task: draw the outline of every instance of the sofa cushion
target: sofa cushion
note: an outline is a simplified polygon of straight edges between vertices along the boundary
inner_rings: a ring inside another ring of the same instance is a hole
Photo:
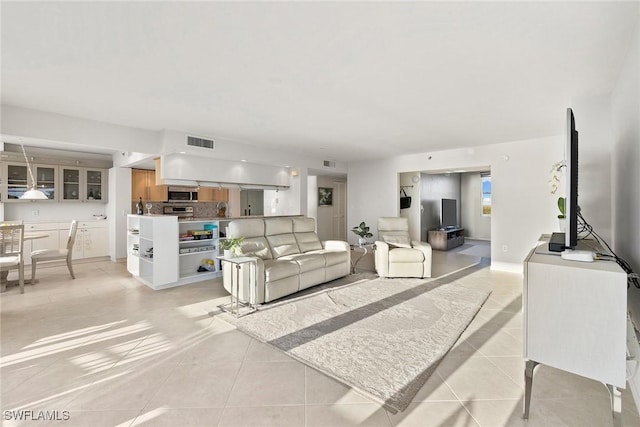
[[[396,249],[389,251],[389,263],[415,263],[413,262],[422,263],[424,260],[424,254],[421,250],[410,248],[396,248]]]
[[[273,257],[269,246],[267,241],[265,237],[255,237],[251,238],[246,238],[241,245],[241,254],[249,256],[254,256],[264,260],[272,259]]]
[[[325,269],[325,259],[323,255],[319,254],[294,254],[279,258],[282,259],[291,260],[297,262],[300,268],[300,272],[302,273],[314,270],[321,269]]]
[[[347,262],[349,255],[349,251],[334,251],[323,249],[321,250],[308,252],[307,254],[319,254],[323,256],[325,260],[325,267],[331,266]]]
[[[294,233],[300,252],[307,252],[322,249],[322,244],[319,239],[315,232],[306,232],[302,233]]]
[[[264,262],[265,270],[265,282],[273,282],[285,278],[297,275],[301,272],[300,271],[299,264],[292,260],[287,260],[279,259],[277,260],[268,260]]]
[[[264,235],[267,236],[283,234],[289,234],[293,233],[293,224],[292,219],[288,218],[274,218],[270,219],[264,219]]]
[[[279,258],[288,255],[301,253],[293,233],[289,234],[285,234],[273,235],[267,236],[267,240],[275,258]]]
[[[301,218],[293,218],[293,230],[300,252],[305,252],[322,249],[322,245],[315,231],[315,220],[312,218],[305,217]]]
[[[243,219],[239,220],[233,221],[229,223],[229,237],[243,237],[247,238],[258,237],[265,237],[265,222],[261,219]]]

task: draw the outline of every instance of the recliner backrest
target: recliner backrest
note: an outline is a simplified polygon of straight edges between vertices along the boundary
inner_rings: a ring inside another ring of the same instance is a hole
[[[286,255],[297,254],[301,252],[293,233],[293,223],[291,218],[275,218],[273,219],[265,219],[265,235],[271,249],[272,253],[275,258],[279,258]]]
[[[306,252],[314,250],[321,250],[323,247],[315,231],[315,222],[314,218],[304,217],[299,218],[293,218],[293,232],[301,252]]]
[[[379,239],[391,245],[399,247],[411,247],[411,241],[409,233],[409,229],[408,218],[400,217],[382,217],[378,219],[378,235]]]
[[[241,252],[245,255],[250,255],[255,256],[264,260],[273,258],[273,256],[265,235],[265,227],[264,220],[260,219],[243,219],[229,222],[229,233],[228,237],[244,237],[244,241],[241,245]]]

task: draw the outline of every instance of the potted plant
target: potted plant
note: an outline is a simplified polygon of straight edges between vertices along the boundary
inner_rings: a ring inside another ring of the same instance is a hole
[[[242,242],[244,241],[244,237],[239,237],[235,238],[226,238],[220,240],[220,246],[224,251],[224,258],[232,258],[236,256],[240,253],[241,247]]]
[[[566,199],[563,197],[559,197],[557,201],[557,205],[560,212],[557,217],[558,217],[561,231],[565,231],[566,227],[566,223],[565,208]]]
[[[359,236],[358,242],[361,246],[362,245],[366,244],[366,238],[370,238],[374,235],[370,232],[370,227],[366,225],[366,224],[363,220],[357,227],[353,227],[351,231],[355,233],[355,234]]]

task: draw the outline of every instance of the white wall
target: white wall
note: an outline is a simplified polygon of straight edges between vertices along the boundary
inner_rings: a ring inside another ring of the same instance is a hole
[[[636,273],[640,272],[640,106],[640,85],[639,81],[640,71],[640,29],[636,27],[635,37],[624,66],[611,97],[613,140],[614,147],[612,160],[613,170],[612,200],[613,212],[613,248],[617,254],[627,261]],[[630,307],[636,326],[640,328],[640,289],[631,287],[628,294]]]
[[[9,220],[14,220],[21,219],[27,221],[52,220],[67,220],[76,219],[80,220],[93,219],[93,215],[106,215],[106,204],[103,203],[75,202],[62,203],[58,202],[43,202],[33,201],[29,202],[4,203],[4,219]]]
[[[131,198],[130,194],[131,184],[131,168],[124,168],[114,167],[109,170],[109,177],[108,182],[109,188],[115,189],[115,191],[110,191],[110,197],[106,209],[107,219],[110,225],[109,230],[109,255],[112,261],[127,257],[127,214],[131,213]]]
[[[518,271],[522,271],[522,262],[527,253],[536,242],[540,234],[558,231],[556,197],[549,193],[547,184],[548,174],[552,164],[563,158],[564,140],[561,136],[483,146],[472,149],[462,149],[398,156],[387,159],[349,164],[348,187],[349,199],[348,216],[353,223],[353,217],[375,225],[379,216],[397,216],[399,209],[398,189],[399,185],[399,173],[420,170],[439,170],[488,167],[492,170],[493,193],[492,236],[492,268]],[[564,111],[558,111],[559,116],[564,117]],[[503,245],[507,250],[503,252]]]
[[[462,225],[465,230],[465,236],[474,239],[487,240],[491,240],[491,216],[482,214],[481,176],[479,172],[472,173],[461,173],[461,204],[460,208],[462,220]]]
[[[424,230],[424,238],[428,230],[433,230],[441,227],[442,223],[441,218],[441,198],[456,199],[458,225],[465,228],[465,222],[461,215],[461,183],[460,174],[455,173],[449,174],[422,174],[421,191],[422,203],[424,207],[424,211],[422,215],[422,226]]]

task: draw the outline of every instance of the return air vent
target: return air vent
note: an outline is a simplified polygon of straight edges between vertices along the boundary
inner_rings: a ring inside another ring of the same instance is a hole
[[[336,167],[336,163],[335,161],[325,160],[323,162],[323,166],[326,167],[330,168],[334,168]]]
[[[191,136],[187,136],[187,145],[192,146],[204,148],[214,150],[215,148],[215,144],[214,140],[206,139],[198,137]]]

